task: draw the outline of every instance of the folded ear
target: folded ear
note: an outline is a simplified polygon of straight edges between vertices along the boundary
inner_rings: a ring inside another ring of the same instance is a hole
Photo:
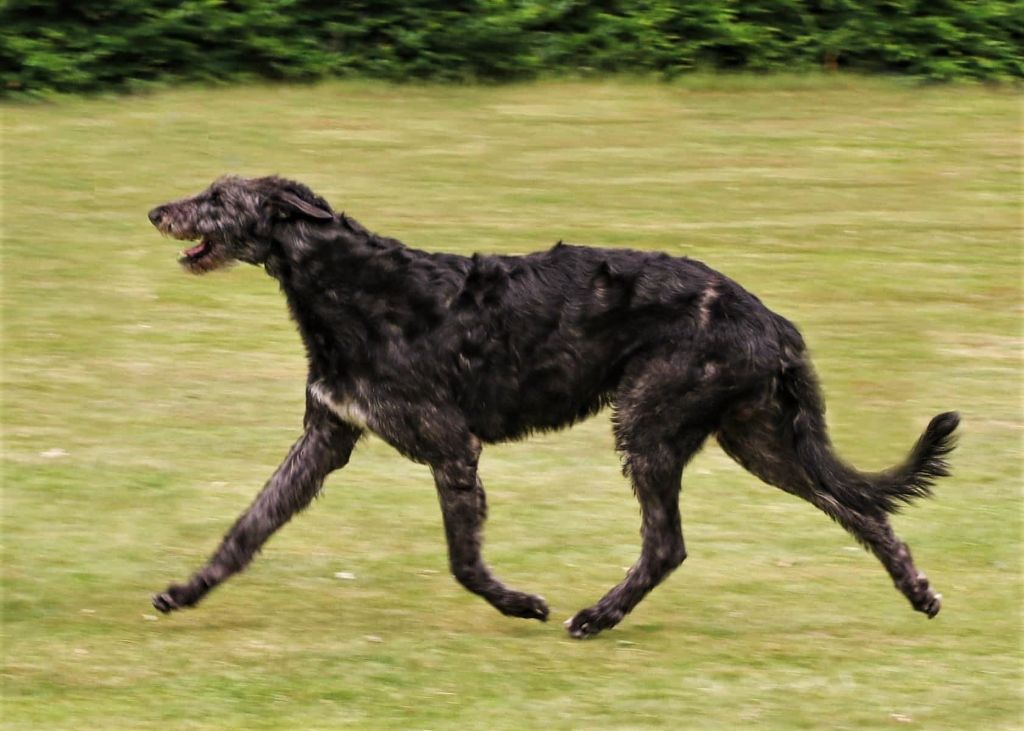
[[[283,209],[317,220],[333,220],[334,214],[329,210],[310,203],[290,192],[284,191],[275,197]]]

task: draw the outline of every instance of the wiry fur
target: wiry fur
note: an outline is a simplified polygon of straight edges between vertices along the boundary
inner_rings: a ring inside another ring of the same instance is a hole
[[[149,216],[161,232],[201,242],[181,262],[199,274],[237,259],[259,265],[279,281],[304,341],[309,363],[305,432],[253,504],[237,521],[209,562],[183,585],[173,585],[153,599],[162,612],[193,605],[208,591],[247,564],[269,536],[314,497],[327,473],[344,465],[362,432],[373,431],[407,457],[431,466],[442,509],[452,571],[459,582],[508,615],[546,619],[549,610],[542,598],[510,589],[493,576],[480,554],[487,500],[476,469],[482,444],[520,438],[532,432],[566,427],[611,404],[616,443],[642,509],[642,553],[623,581],[592,607],[580,611],[567,623],[572,636],[584,637],[615,625],[686,557],[677,502],[683,468],[712,433],[731,456],[757,476],[811,502],[839,522],[878,557],[915,608],[934,617],[941,603],[890,528],[887,516],[901,504],[928,495],[934,480],[945,475],[957,415],[936,416],[903,465],[879,474],[862,473],[840,461],[829,443],[821,395],[797,328],[729,278],[696,261],[654,253],[559,245],[527,256],[460,256],[422,252],[369,232],[301,184],[277,178],[247,179],[228,177],[197,196],[158,207]]]

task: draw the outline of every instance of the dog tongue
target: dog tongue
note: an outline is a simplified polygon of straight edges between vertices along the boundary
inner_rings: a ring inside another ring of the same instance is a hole
[[[194,246],[184,251],[185,255],[190,256],[195,256],[202,252],[205,247],[205,242],[201,242]]]

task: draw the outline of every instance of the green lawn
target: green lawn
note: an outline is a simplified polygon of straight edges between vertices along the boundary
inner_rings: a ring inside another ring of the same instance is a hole
[[[488,88],[340,83],[196,90],[3,108],[3,727],[9,729],[722,729],[1013,729],[1022,727],[1021,419],[1021,96],[1014,92],[851,79],[697,79],[676,84],[555,82]],[[586,643],[569,640],[560,622],[617,582],[638,551],[638,510],[613,452],[606,414],[568,432],[485,450],[481,469],[492,502],[486,556],[508,583],[547,596],[555,620],[545,625],[502,617],[448,578],[439,512],[428,471],[369,439],[311,509],[282,530],[248,572],[216,591],[198,610],[156,617],[148,596],[197,567],[274,468],[300,430],[304,371],[301,347],[275,283],[250,266],[195,279],[178,270],[175,243],[158,236],[145,218],[150,206],[198,190],[223,171],[296,176],[369,227],[430,250],[523,253],[558,240],[690,254],[731,275],[802,327],[827,394],[834,438],[844,457],[868,470],[900,460],[932,414],[958,408],[965,419],[953,477],[895,523],[945,601],[934,622],[912,611],[875,560],[812,507],[756,481],[710,444],[686,472],[683,509],[690,559],[618,628]]]

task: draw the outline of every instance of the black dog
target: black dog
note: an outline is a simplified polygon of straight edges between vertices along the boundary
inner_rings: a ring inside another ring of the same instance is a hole
[[[328,473],[345,465],[359,437],[368,430],[433,471],[443,513],[451,570],[460,583],[508,615],[546,620],[549,610],[542,598],[505,587],[491,572],[479,554],[487,501],[476,469],[481,446],[573,424],[611,404],[616,442],[642,510],[642,554],[621,583],[566,623],[572,637],[585,637],[614,626],[686,558],[677,500],[683,468],[712,433],[731,457],[763,480],[805,499],[837,521],[877,556],[913,607],[933,618],[940,608],[940,598],[913,564],[908,547],[895,536],[886,517],[903,503],[929,494],[932,480],[945,474],[959,416],[948,412],[933,419],[903,465],[878,474],[861,473],[838,459],[830,446],[819,389],[798,330],[733,281],[697,261],[660,254],[559,245],[522,257],[423,253],[369,232],[301,184],[274,177],[255,179],[225,177],[197,196],[157,207],[148,216],[162,233],[196,242],[180,260],[191,273],[208,272],[236,259],[261,266],[280,283],[306,346],[309,366],[304,433],[249,509],[241,515],[207,565],[186,581],[154,597],[154,607],[164,612],[196,604],[210,589],[245,567],[269,536],[313,499]]]

